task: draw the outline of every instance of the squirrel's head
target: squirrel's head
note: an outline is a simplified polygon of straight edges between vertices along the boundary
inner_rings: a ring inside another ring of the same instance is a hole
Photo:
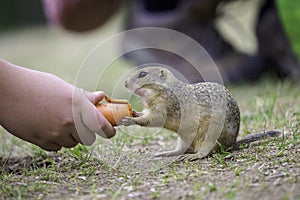
[[[169,87],[172,82],[176,80],[177,80],[173,75],[167,68],[163,67],[146,67],[138,70],[134,73],[128,77],[124,84],[126,88],[130,91],[135,93],[139,95],[147,89],[147,90],[152,89],[154,90],[160,87]]]

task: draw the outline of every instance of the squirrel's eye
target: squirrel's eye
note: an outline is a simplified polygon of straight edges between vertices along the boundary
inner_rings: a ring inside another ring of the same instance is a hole
[[[143,71],[139,73],[138,78],[142,78],[146,76],[148,73],[144,71]]]

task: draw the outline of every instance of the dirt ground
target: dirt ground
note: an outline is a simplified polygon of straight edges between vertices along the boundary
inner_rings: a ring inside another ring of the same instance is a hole
[[[129,148],[123,146],[122,151],[116,152],[109,151],[113,146],[101,146],[102,153],[95,149],[91,151],[80,150],[71,152],[64,152],[38,155],[31,157],[1,159],[1,193],[2,199],[20,197],[26,199],[146,199],[300,199],[300,183],[299,178],[300,166],[299,162],[300,148],[299,135],[294,135],[289,138],[278,138],[253,144],[236,151],[219,153],[204,159],[193,162],[178,162],[172,158],[155,158],[151,155],[158,150],[165,148],[166,144],[170,146],[172,142],[161,140],[133,146]]]

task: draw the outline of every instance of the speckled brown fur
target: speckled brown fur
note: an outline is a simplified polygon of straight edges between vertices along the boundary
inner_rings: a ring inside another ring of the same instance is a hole
[[[138,70],[125,81],[125,87],[131,92],[141,97],[144,104],[144,108],[143,112],[137,114],[138,117],[127,117],[123,119],[122,124],[127,126],[137,124],[135,125],[158,127],[162,127],[176,132],[179,134],[176,150],[156,153],[157,156],[176,156],[180,155],[182,159],[194,160],[203,158],[213,151],[217,149],[217,142],[227,149],[235,144],[238,135],[240,123],[240,112],[236,101],[228,90],[222,85],[211,82],[205,82],[194,84],[188,84],[177,80],[168,69],[161,67],[147,67]]]

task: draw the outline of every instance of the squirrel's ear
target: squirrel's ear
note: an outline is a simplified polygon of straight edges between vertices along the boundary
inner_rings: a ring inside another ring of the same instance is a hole
[[[161,68],[160,75],[161,78],[165,76],[165,71],[162,69]]]

